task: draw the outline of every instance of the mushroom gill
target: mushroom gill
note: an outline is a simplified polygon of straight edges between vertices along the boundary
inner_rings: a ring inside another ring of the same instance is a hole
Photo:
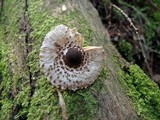
[[[43,70],[49,81],[58,88],[63,90],[67,89],[71,90],[75,90],[85,88],[94,82],[101,70],[103,61],[104,53],[104,51],[102,47],[91,46],[83,47],[83,44],[84,40],[81,34],[76,31],[76,29],[69,29],[67,26],[63,25],[57,25],[54,30],[51,31],[46,35],[41,47],[40,54],[40,66]]]

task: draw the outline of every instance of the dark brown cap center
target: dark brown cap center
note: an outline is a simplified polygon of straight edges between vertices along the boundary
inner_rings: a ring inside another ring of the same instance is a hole
[[[65,64],[69,67],[78,68],[83,62],[83,56],[82,51],[78,50],[78,48],[72,48],[68,49],[68,50],[65,56],[64,55],[64,60]]]

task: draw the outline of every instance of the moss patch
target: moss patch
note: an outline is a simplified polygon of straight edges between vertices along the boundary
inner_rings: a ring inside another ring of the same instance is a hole
[[[21,35],[17,33],[19,32],[18,21],[20,17],[21,11],[23,9],[24,5],[22,1],[18,0],[14,0],[10,1],[11,0],[8,0],[4,1],[4,6],[2,10],[3,10],[1,15],[2,15],[0,22],[0,40],[1,44],[0,49],[1,53],[0,67],[0,71],[2,74],[3,80],[0,86],[0,90],[2,93],[0,101],[1,106],[0,109],[0,116],[1,120],[5,120],[12,119],[12,118],[14,115],[14,111],[16,111],[17,107],[16,108],[17,104],[16,101],[14,99],[19,93],[23,88],[22,87],[22,86],[26,87],[23,80],[25,80],[26,82],[26,78],[22,80],[21,78],[25,78],[25,73],[23,74],[22,75],[18,68],[17,71],[13,71],[15,70],[11,69],[17,65],[17,60],[16,51],[14,51],[14,47],[18,41],[20,36]],[[26,97],[28,97],[26,93],[25,95],[23,95],[22,99],[26,99]],[[18,74],[13,74],[15,72]]]
[[[84,35],[85,41],[85,45],[89,44],[88,43],[92,38],[93,33],[90,29],[90,28],[84,18],[80,15],[78,10],[63,12],[61,13],[57,16],[51,16],[51,11],[50,13],[47,9],[43,9],[41,8],[45,8],[43,1],[36,0],[32,0],[29,5],[30,21],[33,30],[29,36],[33,39],[32,44],[32,52],[28,55],[28,59],[30,68],[30,72],[32,72],[34,79],[35,77],[37,82],[36,84],[36,88],[35,92],[31,101],[31,105],[29,110],[28,117],[29,120],[38,119],[36,120],[43,119],[53,119],[58,120],[62,119],[57,93],[54,87],[48,82],[43,74],[44,73],[39,72],[40,68],[39,67],[39,61],[38,57],[39,53],[39,49],[46,33],[52,29],[56,26],[60,24],[64,24],[71,28],[76,27],[81,34]],[[106,70],[103,70],[100,76],[96,82],[90,87],[84,90],[80,90],[75,92],[71,91],[66,91],[62,93],[64,97],[68,111],[69,119],[73,119],[80,120],[84,119],[91,120],[93,119],[97,111],[98,107],[98,102],[93,93],[96,93],[100,91],[103,85],[103,80],[106,78],[107,74]],[[39,73],[37,77],[37,72]]]
[[[0,40],[1,44],[0,49],[0,72],[3,77],[3,80],[0,86],[0,90],[2,94],[0,98],[0,116],[1,120],[7,120],[11,119],[20,120],[20,119],[37,120],[47,119],[54,120],[60,120],[62,119],[60,106],[59,105],[58,96],[56,90],[46,78],[39,68],[39,50],[43,40],[47,32],[48,32],[56,26],[60,24],[64,24],[71,28],[76,27],[80,33],[84,36],[85,40],[85,47],[89,43],[93,36],[93,32],[88,25],[85,19],[80,15],[78,10],[72,10],[63,12],[56,16],[52,16],[51,12],[48,11],[43,0],[30,0],[28,8],[29,18],[29,23],[31,27],[29,38],[30,42],[26,46],[25,41],[26,32],[20,32],[19,29],[21,23],[20,20],[23,15],[25,11],[25,1],[18,0],[5,0],[2,15],[5,16],[0,22]],[[103,82],[106,78],[107,74],[107,70],[103,69],[100,75],[94,84],[88,88],[83,90],[79,90],[75,92],[71,91],[66,91],[62,93],[66,102],[67,107],[69,116],[69,119],[73,119],[80,120],[84,119],[87,120],[92,120],[96,114],[98,107],[98,101],[94,95],[101,91],[103,87]],[[31,50],[24,58],[26,65],[19,67],[18,61],[22,53],[15,51],[15,48],[19,48],[19,50],[26,50],[28,46]],[[30,78],[35,85],[34,88],[30,83]],[[58,4],[62,2],[62,0],[55,2]],[[32,90],[35,89],[32,96],[31,94]],[[14,49],[14,45],[17,45]],[[29,67],[29,69],[26,68]]]
[[[124,71],[120,71],[120,78],[123,83],[124,83],[125,87],[127,87],[127,94],[130,96],[134,103],[135,109],[140,117],[144,120],[159,120],[160,118],[160,90],[156,83],[155,83],[150,79],[149,78],[137,65],[132,65],[128,67],[130,68],[125,68]]]

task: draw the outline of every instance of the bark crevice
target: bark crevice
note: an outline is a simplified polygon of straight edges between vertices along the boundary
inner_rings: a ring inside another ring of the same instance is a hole
[[[24,22],[24,27],[23,32],[25,32],[25,42],[26,52],[26,56],[27,64],[26,62],[28,71],[29,82],[31,89],[29,99],[30,97],[30,102],[31,100],[31,99],[34,93],[35,89],[35,83],[33,79],[33,72],[32,74],[31,69],[28,63],[29,63],[29,62],[28,58],[27,58],[30,52],[32,52],[32,48],[31,43],[32,43],[31,39],[32,40],[30,36],[31,28],[29,17],[29,12],[28,10],[29,4],[28,2],[30,1],[26,0],[25,1],[25,7],[24,11],[25,9],[24,14],[24,18],[23,16]]]
[[[25,58],[23,58],[25,62],[24,62],[28,75],[27,73],[28,77],[28,82],[31,89],[30,88],[30,93],[28,97],[29,97],[29,106],[31,101],[31,100],[34,93],[35,87],[35,82],[34,84],[32,77],[33,79],[33,75],[31,71],[29,70],[31,69],[28,63],[29,63],[28,56],[31,51],[32,51],[31,40],[30,35],[31,29],[30,20],[29,22],[29,17],[28,6],[29,8],[28,0],[26,0],[22,3],[24,3],[24,8],[22,9],[22,13],[19,18],[18,25],[19,23],[19,34],[23,36],[24,36],[21,41],[25,42],[24,43],[24,46],[20,49],[25,49],[24,51],[24,55],[23,57]],[[11,115],[10,120],[13,120],[14,118],[19,112],[23,107],[21,105],[15,104],[17,105],[13,106]],[[21,120],[26,119],[27,119],[27,116],[22,116],[24,117],[19,119],[23,119]],[[23,66],[24,65],[20,66],[23,67]],[[16,90],[19,91],[21,90]]]

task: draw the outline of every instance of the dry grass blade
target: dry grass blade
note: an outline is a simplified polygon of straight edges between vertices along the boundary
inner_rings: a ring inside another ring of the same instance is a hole
[[[62,111],[62,115],[64,120],[68,120],[67,110],[66,107],[64,99],[59,89],[57,89],[58,94],[59,98],[59,103]]]

